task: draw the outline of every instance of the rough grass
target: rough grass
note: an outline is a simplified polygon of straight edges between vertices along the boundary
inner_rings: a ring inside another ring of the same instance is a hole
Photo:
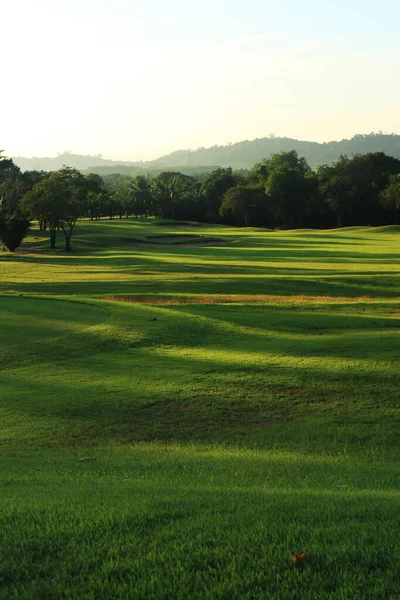
[[[399,466],[398,462],[400,309],[399,292],[399,236],[397,230],[361,228],[327,232],[265,232],[212,227],[198,230],[227,239],[222,248],[162,248],[141,250],[121,245],[121,235],[144,237],[160,231],[156,222],[123,222],[78,223],[75,254],[51,253],[35,230],[18,256],[4,254],[0,259],[0,318],[2,333],[0,352],[0,481],[2,486],[0,598],[283,598],[399,598],[398,572]],[[311,553],[304,565],[293,567],[290,556],[303,550]],[[185,228],[165,223],[162,230],[172,234]]]

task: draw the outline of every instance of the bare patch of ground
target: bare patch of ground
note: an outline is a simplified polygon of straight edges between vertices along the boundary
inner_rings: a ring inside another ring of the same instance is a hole
[[[258,294],[250,295],[239,295],[233,294],[231,295],[195,296],[191,297],[167,297],[145,296],[105,296],[100,299],[122,302],[158,305],[210,304],[241,303],[251,303],[308,304],[333,303],[337,304],[348,303],[371,302],[373,298],[366,296],[353,298],[349,297],[311,296],[304,295],[284,296]]]
[[[289,388],[291,389],[286,389],[276,390],[275,394],[286,397],[308,395],[314,392],[315,391],[311,388]]]

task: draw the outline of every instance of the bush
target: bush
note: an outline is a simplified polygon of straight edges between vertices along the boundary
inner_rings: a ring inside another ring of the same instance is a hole
[[[9,251],[14,252],[26,236],[30,222],[25,218],[15,215],[7,219],[0,218],[0,240]]]

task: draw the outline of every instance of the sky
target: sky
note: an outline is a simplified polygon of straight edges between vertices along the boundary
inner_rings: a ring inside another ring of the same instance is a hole
[[[320,141],[339,140],[356,134],[381,131],[400,133],[400,2],[396,0],[280,0],[72,0],[0,0],[0,35],[2,50],[0,86],[0,147],[9,156],[53,156],[66,150],[121,160],[148,160],[182,148],[198,148],[273,135]]]

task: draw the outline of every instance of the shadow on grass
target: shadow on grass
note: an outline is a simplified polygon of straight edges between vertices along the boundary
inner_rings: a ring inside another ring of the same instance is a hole
[[[398,334],[385,331],[400,321],[392,317],[329,314],[313,311],[283,309],[267,310],[263,307],[248,307],[244,316],[234,307],[171,309],[137,306],[115,306],[114,329],[89,328],[81,332],[47,340],[18,349],[18,355],[3,353],[3,409],[25,425],[16,435],[32,444],[67,445],[71,444],[126,443],[152,440],[236,444],[244,446],[338,450],[348,447],[359,449],[393,444],[398,430],[396,415],[400,378],[397,367]],[[4,435],[7,441],[7,425],[4,421]]]
[[[386,275],[340,275],[324,277],[315,273],[306,277],[299,276],[293,277],[281,276],[277,273],[256,276],[225,275],[216,273],[214,269],[209,277],[167,272],[163,278],[156,272],[137,274],[128,279],[122,273],[114,272],[108,280],[100,281],[80,280],[81,275],[71,281],[62,281],[58,280],[37,282],[4,281],[0,286],[1,291],[27,294],[68,295],[87,297],[102,297],[108,295],[116,296],[127,294],[137,295],[144,294],[177,294],[188,293],[201,295],[220,294],[256,294],[296,296],[300,295],[340,297],[346,296],[351,297],[369,296],[375,298],[391,298],[400,296],[400,274],[395,273]]]

